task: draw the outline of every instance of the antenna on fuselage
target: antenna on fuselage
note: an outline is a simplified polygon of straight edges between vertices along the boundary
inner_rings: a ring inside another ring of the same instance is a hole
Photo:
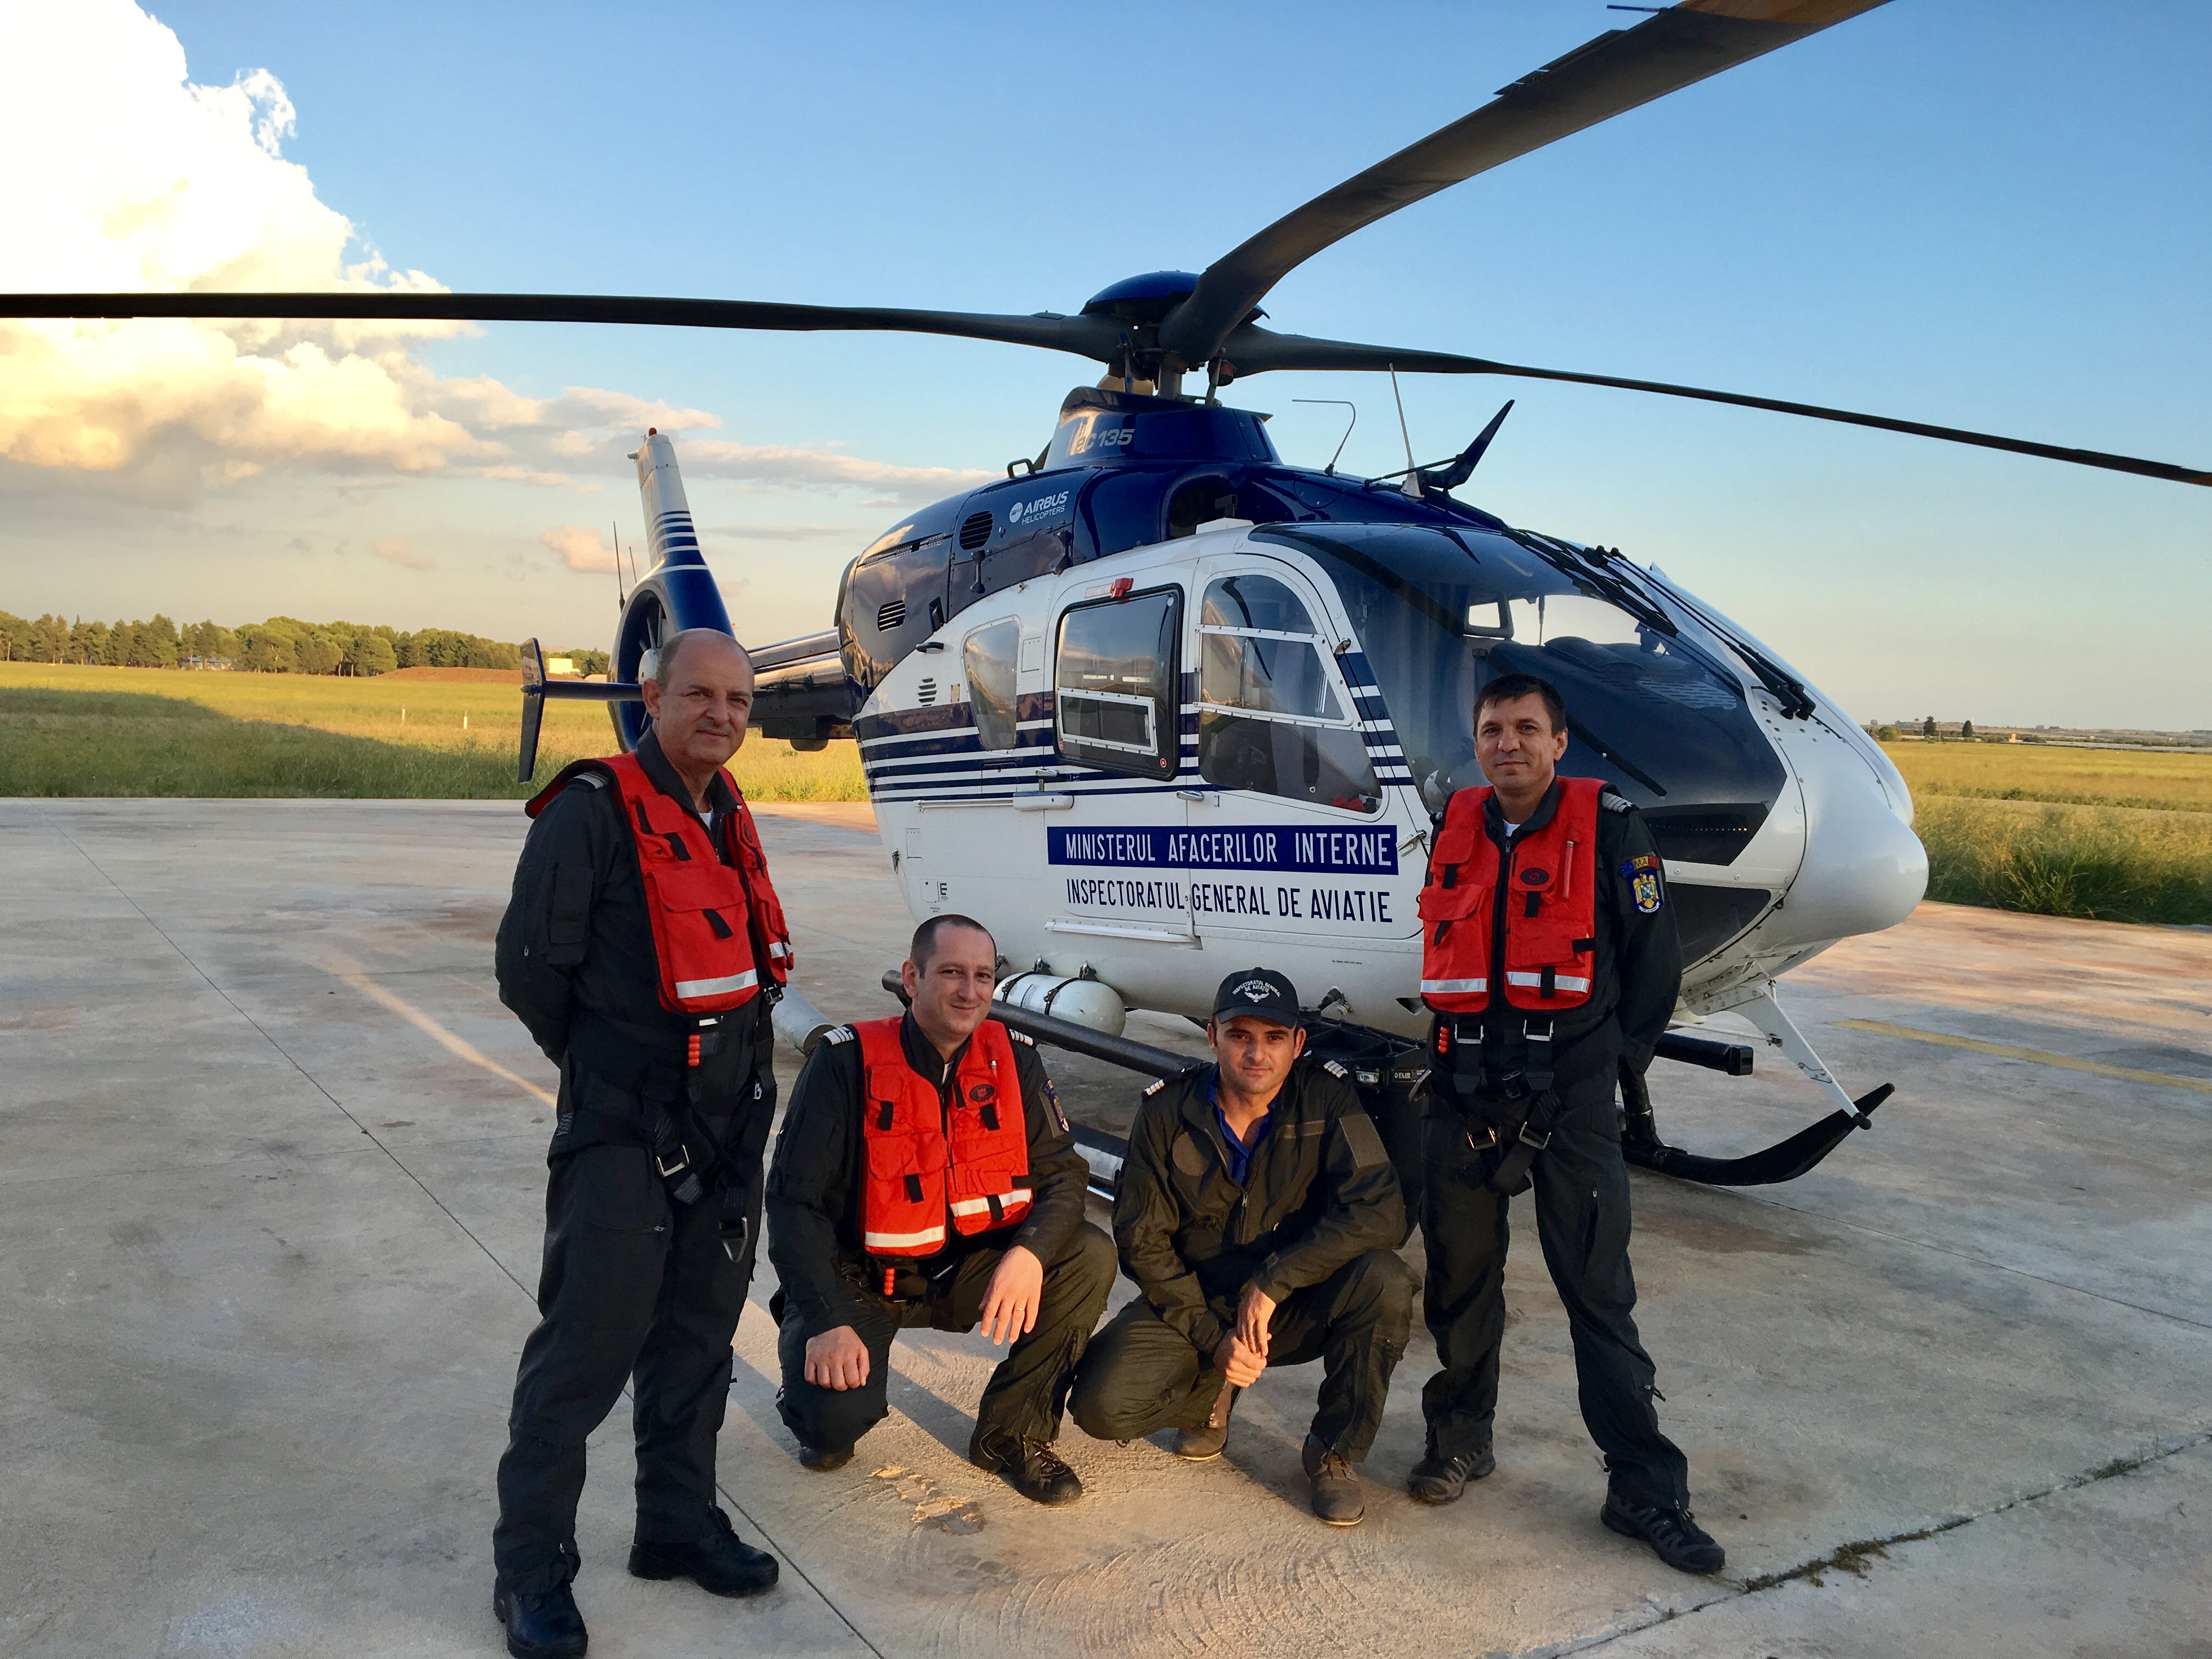
[[[1388,365],[1405,448],[1407,468],[1405,483],[1401,488],[1403,493],[1412,499],[1421,500],[1421,482],[1411,447],[1409,429],[1407,426],[1394,364]]]
[[[622,563],[622,549],[618,520],[611,520],[611,545],[613,551],[613,566],[617,585],[617,611],[626,607],[627,596],[624,587]]]
[[[1294,403],[1341,405],[1352,410],[1352,418],[1329,462],[1324,470],[1326,475],[1333,475],[1336,464],[1357,422],[1357,405],[1349,400],[1331,399],[1293,398]]]

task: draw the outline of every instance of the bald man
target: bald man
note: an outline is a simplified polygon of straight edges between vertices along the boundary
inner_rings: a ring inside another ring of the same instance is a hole
[[[715,1501],[715,1446],[730,1382],[732,1337],[752,1268],[760,1218],[762,1158],[775,1103],[769,1010],[791,962],[786,928],[750,812],[724,766],[744,739],[755,682],[749,659],[729,635],[691,629],[665,641],[642,695],[653,727],[633,752],[572,765],[538,796],[495,951],[501,995],[561,1070],[538,1299],[542,1319],[523,1348],[499,1480],[494,1607],[517,1659],[582,1655],[586,1632],[569,1587],[579,1561],[574,1521],[585,1477],[585,1442],[634,1380],[637,1519],[629,1570],[644,1578],[690,1577],[716,1595],[746,1595],[776,1583],[776,1559],[741,1542]]]

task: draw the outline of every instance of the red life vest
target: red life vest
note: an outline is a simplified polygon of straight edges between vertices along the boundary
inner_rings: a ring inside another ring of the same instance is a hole
[[[784,915],[769,879],[763,850],[743,796],[729,780],[738,805],[727,825],[738,865],[724,863],[698,814],[655,786],[633,753],[575,763],[565,769],[526,809],[533,818],[585,769],[602,769],[612,776],[635,848],[660,971],[660,1000],[670,1012],[687,1015],[714,1014],[740,1007],[759,993],[762,965],[755,960],[754,936],[764,943],[771,982],[785,982],[793,961]]]
[[[1593,986],[1600,779],[1559,777],[1557,811],[1542,829],[1517,830],[1510,842],[1510,890],[1504,895],[1504,1003],[1528,1012],[1565,1011],[1589,1001]],[[1486,831],[1486,806],[1493,791],[1482,786],[1455,792],[1449,804],[1417,907],[1425,924],[1421,994],[1430,1010],[1450,1016],[1489,1008],[1498,970],[1491,960],[1498,897],[1500,853]]]
[[[1013,1047],[1004,1025],[988,1019],[975,1032],[957,1068],[957,1100],[947,1112],[937,1085],[912,1069],[904,1055],[899,1017],[856,1024],[863,1064],[866,1173],[862,1211],[864,1249],[872,1256],[927,1258],[948,1244],[948,1227],[963,1237],[985,1232],[1022,1219],[1030,1206],[1026,1122]]]

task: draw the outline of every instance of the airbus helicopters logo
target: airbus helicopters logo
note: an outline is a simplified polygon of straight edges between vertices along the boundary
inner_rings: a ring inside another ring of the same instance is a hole
[[[1041,497],[1030,501],[1014,503],[1007,509],[1007,521],[1010,526],[1029,522],[1033,523],[1044,517],[1064,510],[1070,498],[1070,491],[1063,490],[1051,495]]]

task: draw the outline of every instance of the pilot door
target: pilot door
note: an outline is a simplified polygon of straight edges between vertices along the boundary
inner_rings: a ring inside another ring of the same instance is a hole
[[[1349,970],[1374,965],[1370,949],[1415,936],[1420,851],[1401,789],[1386,792],[1376,773],[1399,771],[1380,724],[1356,642],[1335,636],[1319,593],[1303,574],[1281,561],[1243,553],[1201,562],[1192,589],[1198,598],[1188,638],[1193,685],[1186,855],[1194,928],[1208,944],[1246,937],[1296,954],[1300,989],[1318,999],[1334,967]]]

